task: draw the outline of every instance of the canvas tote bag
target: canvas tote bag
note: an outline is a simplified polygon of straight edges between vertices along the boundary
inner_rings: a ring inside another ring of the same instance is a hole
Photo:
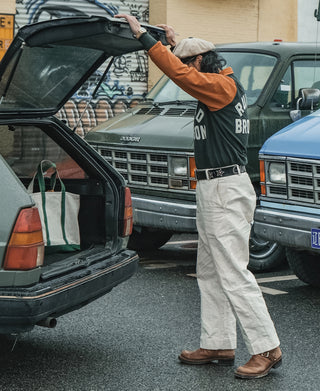
[[[28,187],[28,191],[32,196],[38,208],[43,230],[43,235],[46,248],[46,252],[67,251],[74,251],[80,249],[80,238],[78,216],[80,205],[80,195],[67,192],[54,163],[48,160],[43,160],[38,166],[37,171]],[[54,171],[50,178],[50,189],[46,192],[44,176],[45,172],[52,167]],[[34,183],[36,179],[38,181],[40,192],[34,193]],[[60,184],[60,191],[54,191],[58,180]]]

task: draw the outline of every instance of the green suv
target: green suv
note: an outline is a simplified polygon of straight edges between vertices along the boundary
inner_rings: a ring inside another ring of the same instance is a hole
[[[164,76],[139,105],[95,128],[86,136],[86,140],[109,162],[124,176],[131,190],[133,202],[134,230],[129,243],[130,247],[135,249],[158,248],[169,240],[173,233],[181,232],[196,232],[196,215],[195,194],[196,182],[194,173],[195,167],[193,152],[193,118],[197,102]],[[320,76],[319,48],[316,44],[273,42],[267,43],[248,43],[219,45],[217,49],[234,71],[246,90],[250,123],[250,131],[247,170],[256,189],[259,190],[259,176],[258,153],[261,146],[268,137],[291,122],[295,117],[297,103],[300,89],[316,87]],[[284,249],[276,243],[264,240],[252,232],[250,243],[250,268],[254,270],[265,270],[275,266],[284,261]],[[302,116],[310,114],[310,109],[302,109]]]

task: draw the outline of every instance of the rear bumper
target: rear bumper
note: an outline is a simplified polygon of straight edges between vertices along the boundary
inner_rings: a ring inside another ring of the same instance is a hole
[[[196,205],[195,201],[178,201],[171,199],[167,199],[155,197],[149,197],[141,195],[136,195],[132,194],[133,214],[133,220],[135,225],[145,227],[150,227],[162,230],[181,232],[197,232],[196,223]]]
[[[320,228],[320,215],[310,213],[276,209],[277,208],[272,208],[272,204],[270,202],[270,207],[260,206],[256,208],[254,220],[254,230],[256,234],[271,241],[275,241],[284,246],[313,251],[318,251],[311,247],[311,228]]]
[[[139,259],[135,252],[129,250],[125,250],[118,254],[107,259],[103,259],[88,266],[82,267],[65,275],[54,276],[50,278],[50,273],[40,283],[27,288],[12,289],[6,288],[0,290],[0,333],[17,333],[31,330],[38,322],[49,317],[55,318],[85,305],[112,290],[112,288],[131,277],[137,269]]]

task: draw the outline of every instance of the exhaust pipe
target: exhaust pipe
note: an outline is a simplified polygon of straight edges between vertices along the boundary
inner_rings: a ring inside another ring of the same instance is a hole
[[[57,322],[56,318],[50,317],[48,317],[38,322],[37,325],[42,327],[51,328],[55,328],[57,323]]]

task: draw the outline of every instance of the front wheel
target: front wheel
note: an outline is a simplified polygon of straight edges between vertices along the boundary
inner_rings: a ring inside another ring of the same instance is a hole
[[[279,267],[285,263],[285,250],[282,246],[275,242],[268,241],[255,234],[252,228],[249,244],[250,255],[248,268],[252,271],[256,272],[260,271],[265,271]]]
[[[298,278],[302,281],[308,284],[316,287],[320,287],[320,255],[316,254],[306,251],[298,251],[294,249],[286,248],[286,253],[289,265],[291,269]]]
[[[139,231],[134,229],[129,239],[128,244],[128,248],[136,251],[149,250],[155,250],[159,248],[169,241],[173,233],[169,231],[163,231],[155,229],[147,228],[141,228]]]

